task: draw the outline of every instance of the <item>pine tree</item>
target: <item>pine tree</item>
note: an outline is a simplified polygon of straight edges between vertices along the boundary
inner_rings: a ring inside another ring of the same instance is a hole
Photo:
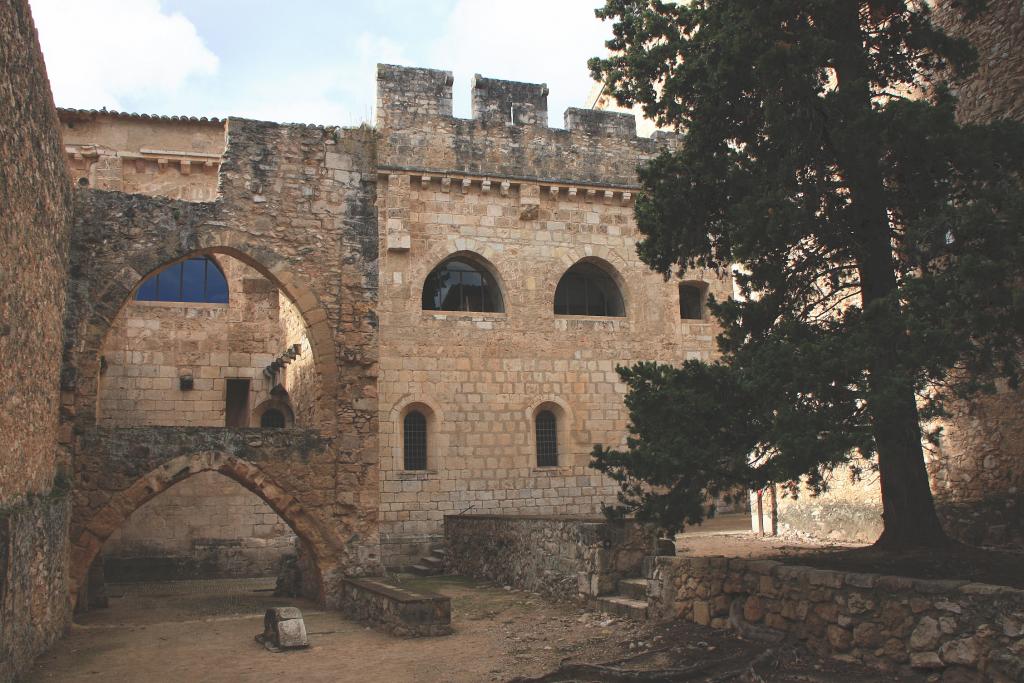
[[[598,16],[615,22],[609,58],[590,60],[591,71],[623,105],[640,105],[648,118],[682,135],[680,151],[663,154],[640,170],[643,192],[636,207],[640,258],[667,277],[686,268],[701,267],[734,272],[739,297],[708,304],[724,330],[718,339],[720,359],[712,363],[689,361],[678,367],[645,363],[619,370],[629,387],[631,434],[625,451],[595,447],[592,465],[620,482],[619,507],[672,530],[706,515],[705,497],[738,485],[751,488],[803,478],[816,491],[825,486],[825,473],[859,455],[877,464],[881,483],[884,531],[877,545],[895,548],[946,544],[930,491],[921,438],[938,438],[921,426],[942,413],[942,397],[992,389],[999,376],[1016,388],[1024,336],[1024,129],[1018,124],[958,125],[954,97],[941,83],[952,74],[966,74],[975,62],[970,45],[946,36],[931,23],[928,3],[896,0],[609,0]],[[978,11],[978,2],[960,2],[960,11]]]

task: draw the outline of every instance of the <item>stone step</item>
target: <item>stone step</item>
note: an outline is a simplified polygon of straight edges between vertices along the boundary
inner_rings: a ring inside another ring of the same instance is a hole
[[[434,556],[429,556],[420,558],[420,564],[431,567],[439,568],[443,567],[444,563],[444,559]]]
[[[438,568],[421,564],[415,564],[408,567],[411,573],[423,576],[431,576],[440,574],[442,570]]]
[[[621,596],[640,601],[646,601],[648,596],[648,583],[646,579],[636,578],[630,578],[628,579],[622,579],[618,581],[618,592]]]
[[[642,621],[646,619],[648,605],[647,601],[635,600],[630,598],[619,596],[604,596],[596,598],[596,605],[599,610],[603,612],[633,619],[638,621]]]
[[[431,555],[438,558],[443,559],[447,556],[447,550],[444,548],[433,548],[431,551]]]

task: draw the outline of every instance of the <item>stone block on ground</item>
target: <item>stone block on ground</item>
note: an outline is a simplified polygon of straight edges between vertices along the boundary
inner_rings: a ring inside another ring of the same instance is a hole
[[[262,644],[270,651],[279,652],[286,649],[304,648],[310,646],[300,609],[293,607],[276,607],[267,610],[264,617],[264,631],[256,636],[256,640]]]

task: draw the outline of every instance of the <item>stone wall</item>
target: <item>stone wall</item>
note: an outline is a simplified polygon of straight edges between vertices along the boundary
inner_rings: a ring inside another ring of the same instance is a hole
[[[498,515],[453,515],[445,517],[446,569],[455,574],[485,579],[564,600],[586,599],[613,592],[619,579],[640,576],[644,557],[656,554],[656,540],[653,530],[631,521],[612,522],[596,518],[586,518]]]
[[[124,524],[109,537],[103,548],[102,559],[106,581],[276,576],[286,555],[295,555],[296,537],[286,523],[268,504],[236,482],[216,472],[201,472],[172,487],[133,512]]]
[[[316,404],[320,397],[319,385],[311,346],[309,340],[305,323],[297,307],[282,294],[279,298],[279,312],[284,349],[295,346],[299,349],[298,356],[278,374],[278,380],[288,392],[289,402],[296,424],[311,424],[314,418]]]
[[[680,320],[678,283],[664,280],[638,261],[633,207],[636,164],[661,148],[656,140],[637,138],[632,115],[571,109],[566,114],[567,130],[548,128],[544,86],[479,78],[474,80],[474,120],[451,117],[451,76],[446,72],[381,65],[378,72],[378,209],[382,218],[380,307],[381,373],[378,384],[380,432],[382,551],[388,566],[408,565],[440,537],[441,517],[469,509],[474,513],[565,515],[597,514],[602,503],[614,500],[617,486],[588,467],[593,444],[622,445],[628,417],[622,400],[626,390],[614,368],[641,360],[673,362],[714,356],[717,327],[711,320]],[[474,259],[496,279],[505,307],[499,314],[422,311],[422,292],[428,273],[452,254]],[[623,290],[625,317],[555,316],[553,306],[557,282],[568,268],[584,259],[605,269]],[[403,471],[402,420],[414,408],[428,418],[428,470]],[[534,417],[542,408],[554,411],[558,421],[558,467],[537,468]],[[709,272],[692,272],[686,279],[703,281],[717,298],[730,295],[731,282]]]
[[[343,581],[341,608],[348,617],[401,637],[421,637],[446,635],[452,633],[450,598],[434,593],[412,591],[374,579],[360,579],[350,578]]]
[[[980,672],[986,680],[1009,682],[1024,679],[1024,590],[960,581],[919,580],[900,577],[838,572],[787,565],[774,561],[716,557],[658,557],[649,580],[649,616],[658,619],[682,619],[717,628],[734,627],[742,632],[745,624],[759,625],[800,638],[812,651],[889,670],[907,668],[944,672],[943,680],[977,680]]]
[[[57,466],[60,359],[64,339],[61,324],[65,303],[71,201],[58,121],[27,0],[0,3],[0,155],[4,167],[0,174],[0,363],[4,376],[0,399],[0,570],[0,681],[15,678],[65,629],[71,618],[67,596],[68,496]]]
[[[220,169],[219,193],[215,202],[188,202],[135,194],[87,189],[77,190],[72,262],[75,275],[66,320],[68,343],[62,382],[67,431],[65,444],[75,468],[72,580],[77,588],[103,543],[135,509],[182,479],[202,471],[221,471],[260,495],[295,531],[306,544],[323,579],[322,594],[328,604],[337,604],[341,575],[380,572],[377,515],[376,365],[378,348],[375,308],[377,289],[374,136],[366,129],[341,130],[230,119],[227,124],[228,143]],[[200,427],[154,427],[153,442],[138,428],[96,428],[101,351],[115,319],[145,275],[184,257],[210,254],[231,256],[257,271],[285,295],[301,315],[318,386],[307,426],[320,445],[304,449],[298,441],[272,458],[256,457],[266,445],[297,430],[233,440],[233,431]]]
[[[118,314],[103,345],[98,413],[98,423],[105,426],[222,426],[225,422],[225,389],[227,378],[250,379],[249,411],[270,398],[270,383],[261,371],[286,348],[279,312],[279,289],[256,270],[229,256],[220,256],[216,259],[226,275],[229,291],[228,304],[130,300]],[[192,389],[182,390],[178,384],[182,374],[193,377]],[[258,417],[249,424],[258,425]]]
[[[225,123],[219,120],[128,114],[115,112],[60,109],[61,130],[73,183],[77,186],[169,197],[193,201],[212,201],[217,197],[218,173],[225,145]]]
[[[55,489],[47,494],[30,497],[20,504],[0,510],[0,681],[16,680],[19,673],[31,666],[34,657],[46,649],[61,636],[70,623],[70,604],[68,598],[67,570],[68,526],[70,519],[70,500],[65,489]]]

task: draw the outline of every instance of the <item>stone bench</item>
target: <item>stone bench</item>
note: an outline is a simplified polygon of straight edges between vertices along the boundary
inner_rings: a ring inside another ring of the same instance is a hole
[[[413,637],[447,635],[451,633],[451,611],[450,598],[436,593],[412,591],[375,578],[345,578],[342,584],[341,611],[350,617],[396,636]]]

